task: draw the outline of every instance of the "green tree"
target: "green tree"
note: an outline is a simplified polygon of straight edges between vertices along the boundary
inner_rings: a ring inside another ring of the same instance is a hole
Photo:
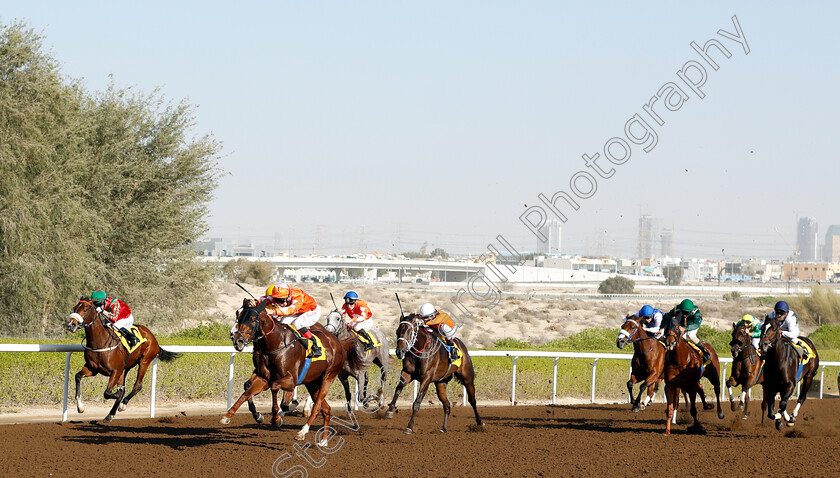
[[[635,282],[624,277],[618,276],[614,276],[603,281],[599,284],[598,291],[602,294],[631,294],[634,292]]]
[[[42,49],[42,38],[21,22],[0,27],[0,258],[0,334],[45,335],[60,333],[61,320],[79,297],[98,287],[129,302],[139,322],[146,324],[172,324],[207,305],[210,269],[198,261],[190,245],[205,231],[206,204],[217,184],[219,144],[209,136],[194,138],[190,133],[193,123],[193,108],[185,103],[168,103],[157,90],[148,96],[110,87],[104,92],[92,94],[60,74],[57,61]]]
[[[682,279],[683,271],[680,266],[673,265],[671,266],[666,266],[663,270],[663,274],[666,279],[668,285],[680,285]]]
[[[446,259],[450,257],[450,255],[442,248],[435,248],[435,249],[431,251],[430,256],[436,258]]]

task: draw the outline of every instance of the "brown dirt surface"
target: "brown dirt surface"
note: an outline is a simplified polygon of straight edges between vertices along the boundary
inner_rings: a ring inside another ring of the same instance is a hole
[[[25,424],[0,426],[4,451],[0,476],[87,476],[110,474],[125,476],[410,476],[632,476],[725,475],[838,476],[837,456],[840,451],[840,399],[807,400],[794,427],[776,431],[771,420],[761,426],[758,406],[747,421],[726,409],[727,417],[719,421],[712,412],[700,412],[707,435],[689,435],[686,431],[689,414],[681,409],[678,424],[671,436],[664,436],[664,404],[657,404],[639,413],[631,413],[628,405],[582,405],[479,408],[487,426],[475,428],[471,408],[454,407],[448,433],[441,434],[442,409],[421,409],[413,436],[402,433],[410,414],[403,408],[393,419],[357,412],[360,429],[354,432],[334,421],[339,436],[330,439],[331,455],[313,446],[320,418],[304,443],[292,439],[304,420],[299,417],[287,417],[281,429],[255,424],[248,413],[238,413],[228,426],[217,425],[218,416],[171,416],[153,419],[125,419],[106,424],[99,422],[70,422],[62,424]],[[348,418],[342,410],[333,408],[339,418]]]

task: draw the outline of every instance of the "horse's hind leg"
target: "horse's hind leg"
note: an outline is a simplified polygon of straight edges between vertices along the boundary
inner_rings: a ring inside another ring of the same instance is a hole
[[[76,388],[75,397],[77,405],[77,409],[78,413],[84,413],[85,410],[85,406],[81,398],[81,394],[80,389],[81,379],[85,377],[90,377],[96,374],[90,370],[86,364],[75,376],[75,380]]]
[[[475,419],[478,426],[483,426],[484,424],[478,413],[476,404],[475,393],[475,389],[473,380],[466,380],[465,378],[464,382],[467,393],[468,400],[474,411]]]
[[[132,398],[143,389],[142,382],[149,366],[153,362],[154,358],[153,356],[151,360],[147,360],[145,357],[139,362],[138,370],[135,382],[131,392],[122,400],[118,410],[123,412],[127,407],[127,405]]]
[[[444,419],[443,426],[441,432],[446,432],[447,430],[448,419],[450,414],[451,407],[447,395],[446,383],[438,382],[434,385],[436,385],[436,391],[439,398],[442,403],[444,412]]]
[[[124,380],[125,376],[125,372],[124,370],[119,373],[113,372],[109,378],[109,382],[103,397],[107,399],[116,399],[116,400],[108,415],[105,417],[104,422],[110,422],[113,418],[117,411],[125,394]]]

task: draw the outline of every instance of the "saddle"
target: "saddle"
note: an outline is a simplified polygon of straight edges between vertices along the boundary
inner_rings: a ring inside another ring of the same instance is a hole
[[[382,345],[377,339],[375,335],[369,332],[367,333],[371,337],[370,341],[366,340],[364,336],[355,330],[349,329],[359,340],[362,343],[366,345],[370,342],[373,348],[378,347]],[[366,353],[370,353],[369,349]]]
[[[138,340],[134,347],[129,347],[127,339],[123,335],[118,329],[114,328],[114,330],[119,338],[122,345],[127,351],[129,354],[132,353],[144,343],[148,341],[142,334],[140,330],[136,325],[132,325],[129,330]]]
[[[318,357],[312,357],[312,350],[313,340],[307,340],[307,347],[306,354],[307,360],[316,361],[326,360],[326,356],[325,349],[320,338],[314,333],[312,333],[313,339],[317,344],[324,352]],[[287,326],[290,328],[298,340],[303,337],[294,325],[288,324]]]
[[[702,359],[703,354],[698,345],[694,344],[692,341],[683,339],[687,344],[697,352],[698,356]],[[711,354],[709,360],[703,363],[704,368],[705,367],[711,363]]]
[[[787,339],[783,339],[785,342],[794,347],[794,350],[796,350],[800,358],[800,362],[803,366],[809,363],[811,359],[816,357],[816,355],[810,346],[806,341],[802,340],[799,341],[800,346],[796,344],[792,341]]]
[[[450,347],[446,345],[446,342],[442,336],[434,329],[427,326],[426,328],[429,333],[438,340],[447,352],[447,356],[449,360],[450,364],[460,367],[464,353],[463,349],[459,346],[458,346],[457,342],[452,342],[458,351],[458,357],[454,362],[451,359]]]

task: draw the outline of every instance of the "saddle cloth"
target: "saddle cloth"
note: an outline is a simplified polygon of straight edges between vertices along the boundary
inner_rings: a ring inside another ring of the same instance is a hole
[[[129,354],[132,353],[144,343],[148,341],[141,333],[139,328],[133,325],[130,327],[130,331],[138,340],[134,347],[129,347],[127,339],[117,330],[117,334],[120,339],[122,346],[127,350]]]
[[[374,347],[378,347],[382,345],[377,339],[375,335],[368,330],[368,334],[370,335],[373,348]],[[356,335],[360,342],[367,345],[368,341],[361,334],[354,330],[350,329],[352,333]],[[371,352],[371,350],[368,350],[367,353]]]
[[[807,365],[811,359],[816,357],[816,355],[808,343],[803,340],[799,340],[799,347],[791,341],[786,339],[783,339],[788,343],[794,347],[799,348],[805,352],[801,361],[801,365]]]
[[[318,345],[322,349],[322,354],[318,357],[311,357],[313,341],[312,340],[308,340],[306,355],[308,359],[309,357],[314,362],[326,360],[326,352],[321,340],[313,331],[312,335]],[[297,329],[297,328],[290,324],[288,326],[298,338],[303,337]]]
[[[689,340],[685,340],[688,345],[696,351],[699,355],[701,359],[703,354],[698,345],[694,344],[693,342]],[[711,362],[711,354],[708,360],[702,364],[704,365],[703,366],[709,365]]]
[[[449,353],[449,348],[443,339],[436,330],[427,327],[427,331],[428,331],[440,342],[443,347],[447,352],[447,356],[449,359],[451,364],[457,367],[460,367],[464,353],[463,348],[456,343],[455,341],[455,345],[459,352],[458,357],[455,361],[451,361],[451,357]]]

